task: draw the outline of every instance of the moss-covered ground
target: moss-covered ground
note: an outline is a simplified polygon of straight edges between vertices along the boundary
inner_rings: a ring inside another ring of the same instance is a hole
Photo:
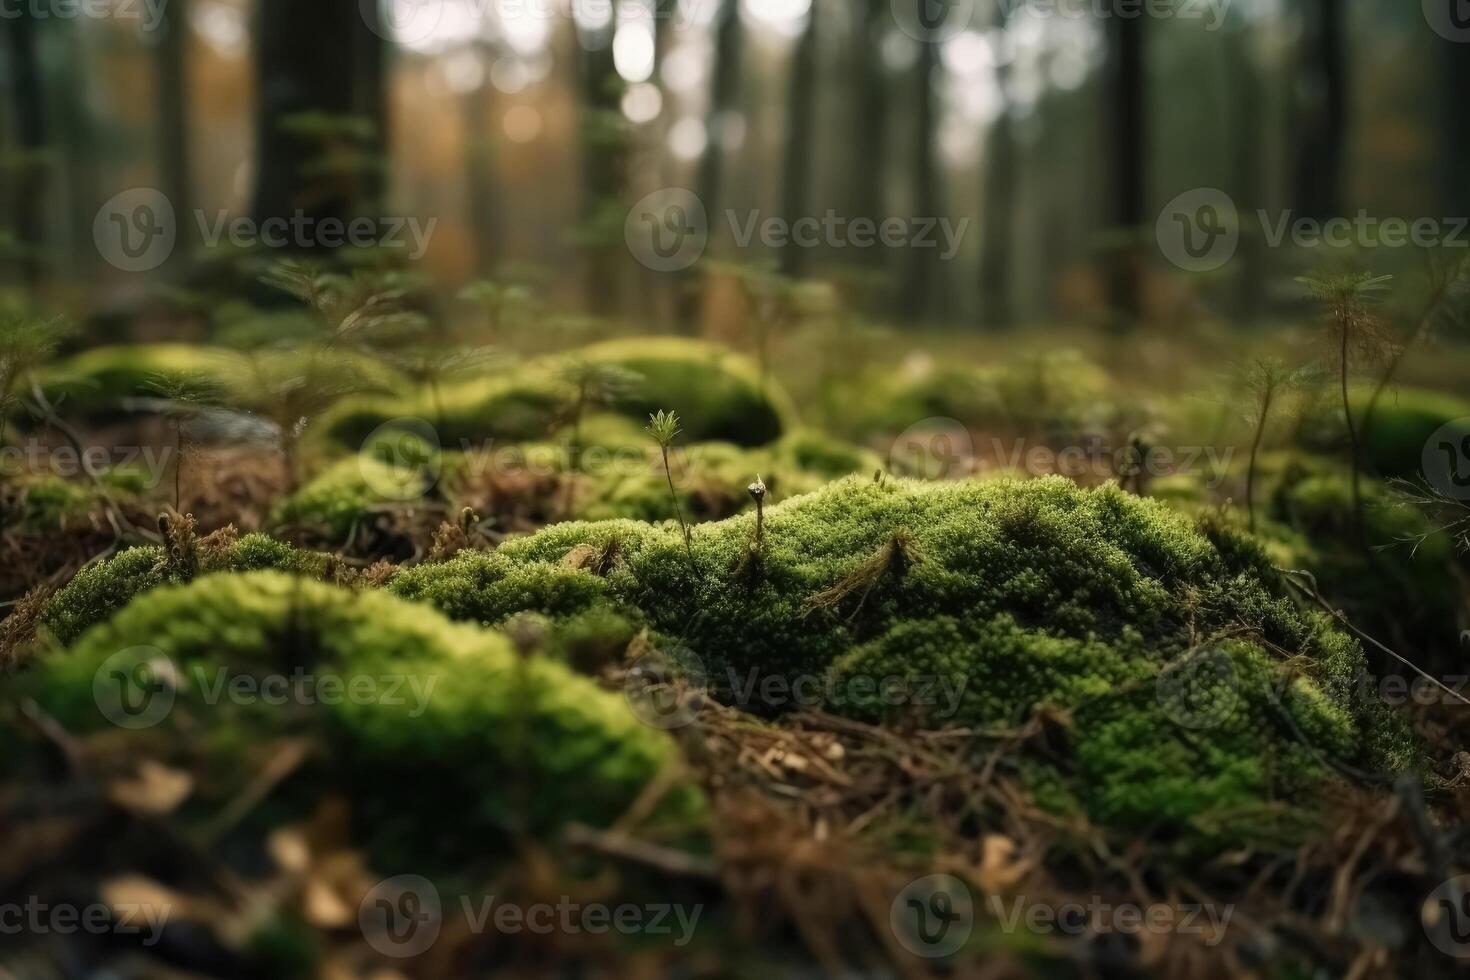
[[[1424,477],[1426,439],[1470,416],[1456,396],[1401,385],[1375,402],[1354,485],[1340,411],[1303,396],[1267,431],[1253,460],[1239,419],[1163,382],[1138,391],[1082,352],[862,363],[815,396],[749,357],[701,340],[635,337],[520,361],[491,360],[433,379],[350,348],[331,398],[280,385],[283,410],[231,395],[291,374],[287,354],[176,346],[94,349],[44,369],[43,388],[87,431],[134,425],[184,390],[210,390],[149,436],[177,453],[166,466],[110,465],[82,475],[6,464],[0,516],[5,553],[3,818],[22,851],[0,876],[41,880],[109,850],[93,888],[162,891],[236,975],[436,975],[507,966],[506,949],[456,918],[428,958],[384,958],[356,922],[384,878],[423,875],[446,897],[485,894],[696,906],[706,914],[689,949],[606,936],[545,939],[535,970],[625,975],[796,967],[1060,976],[1198,966],[1197,976],[1393,975],[1419,956],[1417,895],[1460,860],[1469,769],[1457,673],[1467,618],[1464,529],[1391,481]],[[1041,943],[1008,928],[994,903],[1044,899],[1239,909],[1234,927],[1123,944],[1103,957],[1095,931]],[[937,872],[962,880],[977,910],[972,940],[930,964],[908,954],[887,921],[908,883]],[[662,410],[679,413],[659,440],[644,427]],[[1351,404],[1366,413],[1372,389],[1356,386]],[[54,424],[22,431],[58,440]]]

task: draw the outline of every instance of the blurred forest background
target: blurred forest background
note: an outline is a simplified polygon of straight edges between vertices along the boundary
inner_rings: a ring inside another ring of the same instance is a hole
[[[714,230],[702,272],[720,276],[721,263],[771,264],[792,278],[827,281],[881,319],[972,329],[1030,323],[1269,319],[1299,306],[1295,277],[1325,257],[1270,247],[1247,221],[1238,257],[1217,272],[1195,276],[1170,266],[1151,239],[1161,206],[1189,188],[1221,188],[1245,211],[1445,218],[1470,214],[1461,96],[1470,96],[1470,49],[1432,31],[1420,4],[1398,0],[1175,0],[1175,17],[1100,16],[1092,4],[983,0],[939,43],[921,43],[902,27],[938,7],[929,0],[389,0],[214,0],[112,0],[112,16],[37,16],[32,0],[7,5],[0,30],[0,245],[7,281],[72,310],[128,311],[160,301],[204,303],[234,257],[202,246],[192,218],[180,217],[181,244],[165,267],[143,275],[119,271],[99,256],[92,229],[103,203],[132,187],[158,188],[182,215],[389,215],[438,219],[420,268],[447,298],[475,280],[533,280],[550,305],[667,327],[710,313],[709,277],[652,273],[635,262],[622,237],[630,205],[660,187],[689,187],[706,203]],[[919,216],[971,221],[952,262],[918,249],[738,248],[720,215],[727,207],[766,215]],[[1385,251],[1355,257],[1388,274],[1417,261],[1412,249]]]

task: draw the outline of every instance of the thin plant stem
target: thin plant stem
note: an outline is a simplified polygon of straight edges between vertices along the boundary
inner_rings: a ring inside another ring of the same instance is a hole
[[[692,535],[682,512],[682,508],[672,477],[667,444],[661,443],[661,450],[667,481],[683,536],[691,568],[697,571],[697,566],[692,549]]]
[[[1246,488],[1246,500],[1248,515],[1248,528],[1252,534],[1256,529],[1255,492],[1259,451],[1262,444],[1273,400],[1272,394],[1268,392],[1263,397],[1260,411],[1249,459]]]

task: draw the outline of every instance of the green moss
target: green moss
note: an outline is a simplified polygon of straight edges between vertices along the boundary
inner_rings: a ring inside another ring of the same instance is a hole
[[[121,651],[141,651],[174,696],[171,709],[140,737],[211,756],[221,784],[200,789],[226,800],[251,773],[226,768],[243,746],[292,735],[315,735],[328,748],[303,789],[312,800],[331,788],[349,791],[379,827],[425,826],[431,818],[462,854],[484,853],[483,833],[510,828],[547,831],[571,820],[606,826],[620,816],[653,778],[678,761],[673,741],[635,719],[619,696],[604,692],[549,659],[519,657],[501,635],[456,623],[382,592],[349,590],[271,572],[206,576],[189,585],[163,588],[141,598],[84,636],[72,650],[41,661],[27,686],[42,706],[75,733],[99,730],[109,725],[94,697],[94,678]],[[308,677],[283,704],[229,696],[213,697],[220,680]],[[668,799],[668,814],[689,817],[700,810],[696,792],[683,786]],[[432,850],[431,842],[419,839],[418,850]]]
[[[768,505],[821,488],[833,478],[858,473],[871,474],[882,468],[882,460],[867,450],[805,431],[796,431],[765,447],[745,448],[728,443],[710,442],[676,446],[670,457],[679,507],[687,518],[702,521],[723,519],[754,507],[747,488],[759,474],[768,487]],[[639,446],[608,451],[594,444],[580,453],[575,495],[576,515],[583,520],[632,519],[650,521],[674,520],[676,511],[661,455],[645,433]],[[504,457],[566,475],[570,453],[566,445],[529,444]]]
[[[1271,464],[1276,468],[1266,509],[1271,522],[1263,526],[1263,533],[1281,538],[1277,526],[1307,542],[1298,565],[1312,571],[1322,592],[1349,613],[1356,624],[1377,637],[1422,651],[1457,655],[1455,629],[1462,600],[1457,578],[1455,545],[1420,509],[1394,498],[1380,482],[1364,475],[1362,479],[1364,550],[1354,516],[1351,480],[1344,467],[1316,460],[1304,459]]]
[[[160,398],[159,383],[206,380],[222,386],[230,383],[243,368],[244,361],[237,353],[222,349],[180,344],[158,344],[93,348],[53,366],[47,373],[45,385],[53,399],[61,401],[64,412],[89,415],[117,412],[129,398]]]
[[[1359,386],[1351,390],[1350,399],[1361,434],[1364,463],[1382,477],[1420,478],[1426,444],[1436,432],[1449,423],[1461,422],[1456,439],[1470,435],[1470,401],[1450,394],[1409,387],[1386,390],[1379,400],[1371,419],[1364,419],[1372,394],[1372,389]],[[1304,446],[1315,451],[1328,452],[1345,461],[1347,457],[1347,432],[1339,401],[1327,401],[1317,405],[1302,426]]]
[[[69,521],[84,516],[95,502],[95,495],[80,484],[57,477],[46,476],[28,482],[21,488],[20,521],[22,526],[38,531],[55,530]]]
[[[715,691],[755,712],[788,708],[798,680],[816,681],[830,709],[876,718],[875,702],[852,694],[852,686],[892,679],[909,693],[882,713],[939,724],[954,720],[997,727],[1018,722],[1048,702],[1087,715],[1071,763],[1101,780],[1111,765],[1131,773],[1097,788],[1072,788],[1089,812],[1100,820],[1178,822],[1302,789],[1331,771],[1317,759],[1361,759],[1370,752],[1374,721],[1321,692],[1363,666],[1361,649],[1297,609],[1274,577],[1265,550],[1223,527],[1205,531],[1165,506],[1106,487],[1089,491],[1055,478],[942,484],[852,478],[767,510],[764,552],[752,563],[753,515],[693,528],[693,568],[676,526],[623,522],[568,524],[504,544],[497,552],[411,573],[412,594],[465,617],[500,618],[537,606],[500,585],[518,568],[585,584],[587,608],[603,603],[642,617],[655,632],[695,654]],[[1165,728],[1158,690],[1163,673],[1218,639],[1247,692],[1240,696],[1252,719],[1230,717],[1218,744],[1177,724]],[[966,693],[949,718],[918,701],[915,686],[925,677]],[[1262,720],[1280,681],[1290,722],[1267,728]],[[592,583],[566,567],[609,554]],[[1282,664],[1292,656],[1304,665],[1302,680],[1293,683]],[[778,696],[772,699],[760,685],[774,677]]]
[[[377,507],[420,498],[428,488],[428,465],[433,458],[425,446],[422,454],[407,462],[421,461],[423,465],[392,465],[365,453],[337,461],[291,496],[277,503],[272,511],[271,520],[276,525],[312,528],[334,539],[342,539]]]
[[[1071,712],[1066,737],[1075,768],[1071,791],[1094,819],[1135,824],[1184,822],[1211,812],[1243,806],[1264,811],[1267,799],[1298,795],[1332,774],[1317,757],[1354,758],[1364,751],[1353,714],[1307,679],[1288,682],[1285,669],[1254,642],[1224,641],[1203,652],[1186,653],[1176,665],[1149,646],[1128,637],[1113,643],[1056,636],[1024,628],[1004,616],[983,624],[969,624],[949,618],[902,625],[839,660],[828,680],[829,691],[851,703],[851,712],[877,723],[916,706],[887,704],[871,678],[938,679],[933,694],[921,708],[920,718],[1000,732],[1022,723],[1039,704]],[[1338,665],[1319,663],[1325,673]]]
[[[137,546],[83,569],[49,601],[42,620],[55,641],[64,646],[74,643],[86,629],[103,622],[137,596],[156,588],[188,579],[190,571],[168,561],[162,548]],[[327,555],[299,550],[264,535],[254,534],[242,537],[221,554],[201,554],[198,572],[277,570],[312,576],[325,575],[330,565]]]
[[[508,561],[497,553],[465,552],[444,563],[404,569],[390,582],[390,591],[404,598],[433,605],[456,620],[469,620],[488,626],[497,625],[516,613],[531,611],[559,617],[584,612],[605,601],[608,594],[604,581],[587,571],[560,564],[533,563],[521,564]]]
[[[795,416],[789,398],[771,383],[763,389],[749,360],[718,346],[681,338],[638,338],[595,345],[569,355],[541,358],[510,373],[443,384],[437,402],[426,394],[397,399],[354,399],[333,413],[328,427],[335,440],[354,446],[378,427],[397,418],[422,418],[433,422],[444,446],[481,445],[488,440],[513,441],[543,439],[564,425],[574,393],[563,372],[575,361],[623,368],[643,378],[611,407],[611,412],[642,425],[653,410],[674,408],[685,421],[686,437],[692,441],[722,440],[744,445],[763,445],[779,437]]]
[[[1106,373],[1072,350],[1017,355],[1004,363],[987,365],[942,365],[876,379],[856,393],[854,430],[860,435],[879,434],[892,435],[928,418],[950,418],[976,430],[1062,437],[1073,436],[1106,405],[1110,382]]]

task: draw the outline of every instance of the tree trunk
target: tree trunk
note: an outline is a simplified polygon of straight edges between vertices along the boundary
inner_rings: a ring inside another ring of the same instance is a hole
[[[990,127],[988,151],[984,161],[984,180],[981,199],[983,236],[980,276],[982,322],[993,329],[1011,325],[1014,317],[1011,300],[1011,258],[1015,247],[1014,230],[1016,195],[1016,147],[1010,95],[1011,69],[1008,62],[995,66],[995,83],[1003,107]],[[998,4],[995,29],[1003,35],[1008,19],[1004,5]]]
[[[386,187],[386,105],[383,27],[366,22],[377,8],[354,0],[260,0],[257,39],[257,170],[252,213],[257,222],[303,215],[314,229],[323,220],[379,216]],[[292,235],[291,252],[323,252],[318,235],[311,231],[303,236]]]
[[[41,25],[37,18],[23,13],[0,20],[0,30],[4,37],[4,59],[0,59],[0,78],[10,93],[14,127],[14,142],[20,151],[11,185],[9,208],[11,229],[21,244],[30,249],[41,249],[46,238],[44,188],[46,175],[41,156],[48,138],[45,107],[38,52]],[[33,258],[25,262],[25,280],[34,287],[41,279],[41,263]]]
[[[935,160],[936,98],[933,88],[940,52],[938,43],[921,43],[914,79],[915,128],[913,135],[911,178],[913,185],[913,218],[938,220],[942,216],[940,206],[940,176]],[[907,249],[908,263],[900,296],[900,315],[905,319],[918,321],[935,311],[936,258],[934,248],[914,248]],[[915,0],[926,4],[930,0]]]
[[[1149,144],[1146,98],[1146,17],[1112,17],[1107,23],[1110,52],[1111,142],[1109,183],[1111,187],[1109,225],[1121,238],[1111,257],[1109,278],[1112,308],[1122,325],[1136,324],[1143,312],[1142,258],[1133,239],[1146,224]]]
[[[1309,0],[1304,9],[1305,19],[1302,47],[1303,100],[1297,130],[1299,140],[1295,173],[1295,198],[1299,216],[1325,220],[1340,214],[1345,183],[1347,120],[1347,68],[1345,58],[1345,8],[1342,0]]]
[[[620,110],[622,83],[615,66],[610,39],[616,25],[608,27],[609,42],[594,50],[581,50],[581,74],[583,91],[582,149],[583,155],[583,195],[582,222],[587,262],[585,287],[587,307],[597,315],[611,315],[620,309],[620,284],[617,259],[622,253],[622,224],[616,224],[616,243],[605,238],[615,233],[609,216],[619,208],[627,185],[630,144],[624,118]]]
[[[190,169],[188,107],[189,82],[187,68],[188,32],[186,0],[171,0],[165,5],[162,26],[164,32],[160,47],[158,65],[159,128],[161,191],[173,206],[177,221],[179,238],[172,257],[175,264],[187,263],[193,243],[191,231],[194,227]]]
[[[783,176],[783,214],[789,226],[810,215],[813,148],[815,139],[819,41],[819,0],[814,0],[811,6],[809,24],[793,55],[787,95],[788,118]],[[781,271],[788,277],[798,277],[805,266],[805,249],[789,235],[781,256]]]
[[[707,141],[697,167],[695,193],[704,206],[711,235],[718,226],[724,174],[723,118],[738,102],[741,83],[744,40],[738,0],[716,0],[714,64],[705,121]],[[694,327],[699,316],[702,294],[699,265],[695,265],[684,273],[678,297],[678,320],[689,328]]]
[[[476,53],[485,69],[485,81],[480,88],[463,96],[465,135],[467,197],[469,210],[468,223],[475,243],[477,271],[481,276],[493,276],[503,245],[497,214],[494,145],[491,138],[494,95],[488,80],[492,56],[485,45],[477,45]]]
[[[1464,42],[1445,40],[1438,45],[1443,67],[1444,89],[1440,101],[1442,123],[1440,128],[1444,141],[1440,152],[1444,215],[1470,216],[1470,127],[1465,126],[1464,113],[1470,94],[1470,48]]]

